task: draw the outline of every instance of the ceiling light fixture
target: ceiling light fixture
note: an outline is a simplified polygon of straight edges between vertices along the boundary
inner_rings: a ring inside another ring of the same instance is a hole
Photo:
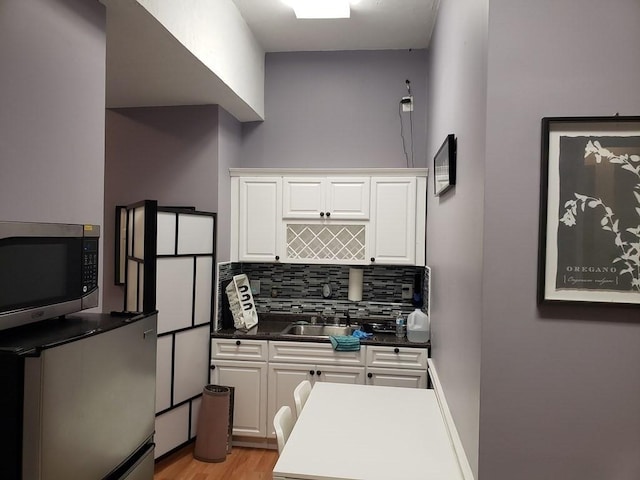
[[[350,18],[350,9],[349,0],[285,0],[285,3],[292,7],[298,19],[317,19],[340,18]]]

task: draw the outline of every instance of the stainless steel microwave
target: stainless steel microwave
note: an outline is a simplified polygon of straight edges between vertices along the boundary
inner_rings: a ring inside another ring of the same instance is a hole
[[[0,221],[0,330],[56,317],[97,306],[99,298],[98,285],[98,271],[100,226],[94,225],[9,222]]]

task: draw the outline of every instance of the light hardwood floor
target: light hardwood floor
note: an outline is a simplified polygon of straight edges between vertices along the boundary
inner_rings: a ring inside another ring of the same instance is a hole
[[[228,454],[224,462],[216,463],[201,462],[193,458],[194,442],[157,463],[155,467],[154,480],[271,480],[272,472],[278,458],[277,450],[272,450],[251,448],[233,447],[232,453]]]

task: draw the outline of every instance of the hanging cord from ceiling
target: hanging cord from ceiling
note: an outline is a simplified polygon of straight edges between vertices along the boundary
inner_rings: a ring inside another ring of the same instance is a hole
[[[406,160],[406,164],[407,168],[412,168],[415,166],[414,161],[413,133],[413,125],[412,112],[413,106],[409,111],[409,124],[410,122],[409,138],[411,155],[410,158],[406,147],[407,142],[404,135],[404,122],[402,117],[403,105],[403,100],[401,100],[398,105],[398,113],[400,120],[400,131],[402,143],[403,152]],[[410,82],[407,78],[406,85],[409,96],[411,98],[411,89]]]

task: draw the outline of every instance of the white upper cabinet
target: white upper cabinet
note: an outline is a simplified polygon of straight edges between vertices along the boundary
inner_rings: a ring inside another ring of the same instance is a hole
[[[279,260],[281,244],[282,221],[282,182],[280,177],[261,177],[255,178],[250,177],[239,179],[239,207],[238,211],[239,229],[239,247],[238,256],[240,261],[266,261],[271,262]]]
[[[416,243],[416,177],[410,177],[374,177],[372,181],[372,215],[375,220],[370,238],[371,263],[415,265]]]
[[[283,219],[343,220],[365,220],[369,218],[370,192],[370,179],[366,177],[283,177]]]
[[[425,265],[426,191],[427,169],[231,169],[232,185],[231,220],[231,261],[238,261],[367,265],[372,264],[407,265]]]

